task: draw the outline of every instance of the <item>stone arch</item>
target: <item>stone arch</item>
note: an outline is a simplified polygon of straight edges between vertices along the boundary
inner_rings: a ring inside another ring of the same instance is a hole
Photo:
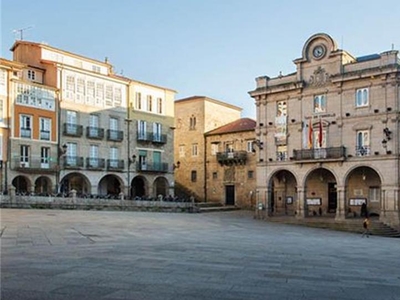
[[[77,196],[82,196],[84,197],[90,195],[91,191],[91,186],[90,182],[86,176],[82,174],[77,172],[73,172],[66,175],[62,178],[60,185],[60,192],[64,194],[69,194],[72,190],[76,190],[77,194]]]
[[[295,215],[297,210],[297,182],[298,182],[296,177],[290,170],[284,169],[279,169],[272,173],[268,179],[269,193],[267,201],[268,201],[267,205],[270,215]]]
[[[102,197],[107,196],[113,198],[118,198],[120,193],[122,192],[123,182],[121,178],[113,174],[106,174],[99,182],[97,192],[98,196]]]
[[[157,197],[160,195],[162,195],[164,197],[168,195],[169,195],[169,185],[168,181],[165,177],[161,176],[160,176],[156,178],[153,183],[153,190],[155,195],[153,195]]]
[[[32,185],[28,177],[21,175],[17,175],[12,181],[12,186],[15,188],[16,194],[29,194],[31,191],[31,187]]]
[[[35,189],[34,191],[36,195],[48,195],[52,193],[53,191],[53,189],[51,179],[46,176],[39,176],[35,181]]]
[[[305,216],[320,216],[335,217],[338,205],[337,184],[337,177],[334,172],[334,171],[324,167],[317,167],[308,171],[308,172],[304,178],[305,197],[305,201],[304,205],[305,209]]]
[[[148,183],[147,179],[143,176],[137,176],[133,178],[131,183],[130,184],[129,193],[128,197],[132,199],[139,197],[139,198],[148,197]]]
[[[382,200],[381,193],[382,177],[377,170],[369,166],[363,165],[358,165],[350,169],[346,174],[345,180],[346,184],[346,191],[345,208],[347,217],[353,217],[364,216],[367,214],[372,217],[377,217],[381,215]],[[362,207],[362,202],[366,203],[365,211]]]

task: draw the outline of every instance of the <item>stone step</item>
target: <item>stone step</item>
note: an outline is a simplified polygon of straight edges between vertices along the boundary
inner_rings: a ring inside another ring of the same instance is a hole
[[[202,213],[214,212],[229,211],[237,210],[241,209],[235,206],[225,206],[221,205],[219,206],[215,206],[203,207],[199,207],[199,212]]]

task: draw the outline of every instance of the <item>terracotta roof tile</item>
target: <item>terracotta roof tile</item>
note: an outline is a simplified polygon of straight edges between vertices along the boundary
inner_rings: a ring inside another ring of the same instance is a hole
[[[205,134],[206,135],[210,135],[221,134],[237,132],[254,130],[256,125],[256,121],[252,119],[248,118],[242,118],[237,120],[210,131]]]

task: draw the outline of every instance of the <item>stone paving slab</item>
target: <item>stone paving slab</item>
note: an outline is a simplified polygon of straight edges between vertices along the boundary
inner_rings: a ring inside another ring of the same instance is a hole
[[[345,299],[355,300],[376,299],[400,300],[400,240],[374,236],[367,239],[352,233],[265,222],[253,219],[252,213],[243,211],[219,212],[206,214],[92,211],[29,210],[0,209],[1,275],[1,299],[11,300],[52,299],[145,299],[156,300],[183,299],[187,300],[256,299]]]

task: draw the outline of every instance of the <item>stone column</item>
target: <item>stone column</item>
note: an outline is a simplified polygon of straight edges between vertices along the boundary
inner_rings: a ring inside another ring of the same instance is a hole
[[[381,204],[380,221],[384,222],[394,227],[400,227],[400,206],[399,201],[400,195],[399,197],[400,189],[397,187],[392,187],[394,186],[386,187],[382,186]]]
[[[305,189],[302,187],[298,187],[297,190],[297,211],[296,218],[304,218],[306,215],[306,209],[305,205],[306,201],[306,196]]]
[[[335,220],[344,220],[346,217],[346,207],[345,202],[346,204],[345,193],[345,186],[337,186],[337,204]]]

